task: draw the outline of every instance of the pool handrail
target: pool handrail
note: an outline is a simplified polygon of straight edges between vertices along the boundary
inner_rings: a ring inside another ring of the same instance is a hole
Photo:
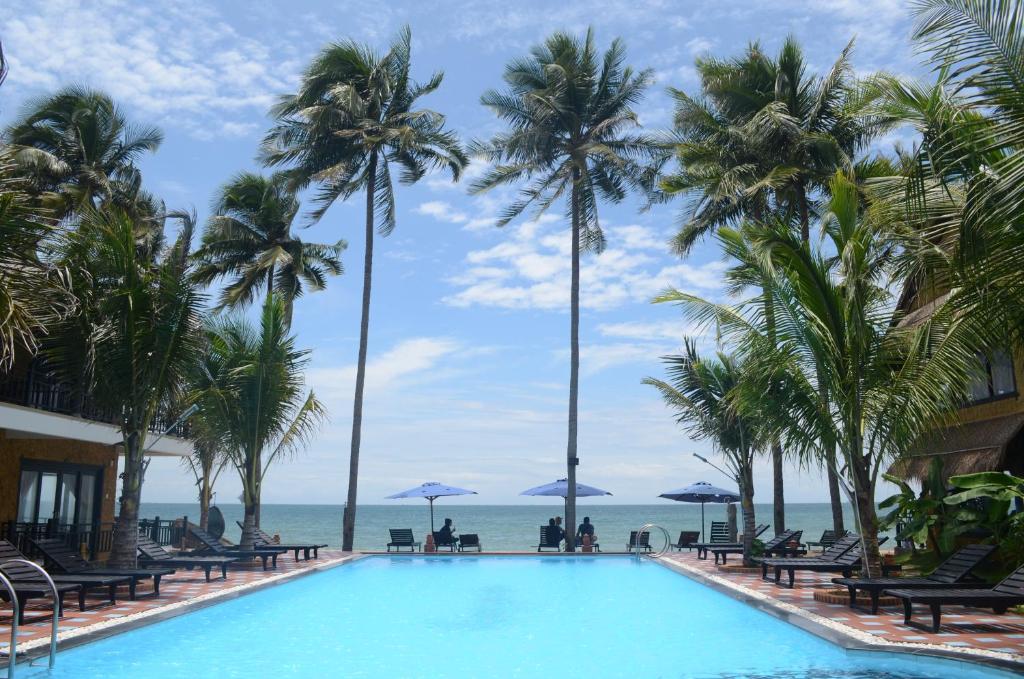
[[[61,596],[54,581],[48,572],[38,564],[26,559],[10,559],[0,564],[0,576],[6,584],[11,595],[12,605],[14,612],[14,619],[12,623],[12,638],[9,649],[8,679],[14,679],[16,660],[15,638],[19,617],[19,606],[17,602],[16,592],[3,571],[9,564],[21,564],[38,571],[49,586],[52,593],[52,624],[49,649],[48,668],[53,669],[55,662],[59,622],[59,610],[61,603]]]
[[[658,558],[666,554],[670,551],[672,544],[671,536],[665,528],[657,524],[651,523],[646,523],[636,532],[637,538],[635,544],[631,545],[631,550],[634,551],[638,561],[642,553],[642,548],[640,536],[645,532],[649,533],[651,529],[656,529],[660,531],[664,539],[664,543],[658,551],[649,553],[652,558]]]

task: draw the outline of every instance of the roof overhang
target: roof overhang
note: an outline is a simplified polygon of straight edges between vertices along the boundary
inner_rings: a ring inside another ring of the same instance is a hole
[[[944,477],[986,471],[1000,471],[1006,466],[1008,445],[1024,428],[1024,412],[1000,417],[954,425],[937,429],[917,446],[920,451],[894,464],[889,472],[905,478],[925,479],[932,461],[937,458],[942,460]]]
[[[31,438],[35,439],[46,438],[69,439],[117,447],[119,455],[122,442],[120,430],[114,425],[7,403],[0,403],[0,429],[5,429],[7,438],[16,439]],[[156,441],[157,434],[150,434],[148,439],[155,442],[147,454],[151,456],[163,456],[184,457],[190,455],[193,447],[190,441],[172,436],[164,436]]]

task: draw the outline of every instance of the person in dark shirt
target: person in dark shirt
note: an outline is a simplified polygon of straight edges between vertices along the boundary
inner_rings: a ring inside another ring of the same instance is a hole
[[[565,531],[558,526],[555,519],[551,518],[549,521],[548,533],[550,541],[560,543],[565,537]]]
[[[582,544],[584,535],[589,535],[591,539],[591,544],[596,543],[596,538],[594,525],[590,523],[590,517],[584,517],[583,522],[579,525],[577,533],[577,543]]]
[[[438,545],[449,545],[454,543],[457,539],[453,534],[453,521],[449,518],[444,518],[444,526],[438,531],[436,540]]]

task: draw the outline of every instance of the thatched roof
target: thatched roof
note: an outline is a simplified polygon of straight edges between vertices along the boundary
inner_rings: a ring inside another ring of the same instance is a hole
[[[1024,412],[1010,415],[937,429],[917,446],[920,452],[898,462],[890,469],[890,473],[906,478],[924,479],[927,475],[932,459],[942,457],[944,477],[984,471],[1000,471],[1006,467],[1007,447],[1016,435],[1024,429]]]
[[[896,326],[900,328],[915,328],[923,323],[931,317],[939,307],[941,307],[948,299],[951,293],[947,292],[939,296],[935,299],[908,313],[898,320]]]

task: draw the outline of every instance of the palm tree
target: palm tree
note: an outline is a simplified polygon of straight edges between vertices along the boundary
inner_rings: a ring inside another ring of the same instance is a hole
[[[570,372],[567,458],[569,495],[566,502],[566,524],[575,526],[575,466],[579,464],[577,448],[578,414],[580,260],[582,250],[602,251],[605,242],[598,218],[599,198],[620,203],[631,189],[642,187],[646,176],[639,162],[655,155],[661,146],[646,137],[628,131],[638,125],[633,106],[639,102],[652,77],[650,70],[635,72],[625,64],[625,45],[617,38],[600,56],[591,30],[583,39],[557,32],[532,49],[529,57],[514,60],[506,66],[504,78],[508,88],[505,92],[487,91],[480,101],[508,125],[509,131],[473,145],[473,151],[491,162],[492,166],[471,188],[477,193],[527,180],[518,200],[507,206],[497,224],[502,227],[532,207],[538,216],[564,197],[571,228],[570,337]],[[567,549],[573,550],[573,537],[567,534]]]
[[[219,432],[219,444],[238,471],[242,485],[245,509],[241,542],[242,548],[251,548],[254,543],[256,519],[263,480],[270,466],[276,461],[303,448],[325,418],[325,410],[313,393],[304,390],[303,369],[308,362],[308,351],[297,350],[284,317],[284,304],[272,293],[264,304],[259,328],[252,327],[244,318],[238,317],[209,323],[207,333],[208,349],[201,359],[191,398],[214,424],[213,430]]]
[[[757,361],[766,381],[780,383],[777,393],[782,407],[765,410],[776,419],[772,427],[788,446],[805,460],[821,459],[835,445],[842,466],[838,470],[855,511],[869,570],[878,564],[875,488],[879,473],[908,451],[930,427],[954,411],[971,372],[975,338],[966,323],[944,311],[915,329],[894,325],[891,293],[892,241],[886,237],[887,224],[878,222],[870,209],[865,210],[857,182],[837,173],[829,188],[830,198],[820,226],[828,244],[812,250],[784,221],[762,231],[751,245],[774,276],[769,292],[774,297],[776,342],[768,341],[763,316],[756,304],[720,305],[674,291],[659,300],[677,302],[692,319],[717,325],[744,359]],[[739,407],[757,407],[762,395],[744,393],[751,402]]]
[[[100,211],[84,208],[78,226],[62,249],[61,259],[75,281],[92,283],[80,287],[80,303],[73,316],[53,327],[43,350],[55,372],[71,383],[83,385],[101,410],[116,414],[123,441],[124,467],[118,519],[110,562],[126,566],[135,564],[139,506],[145,468],[146,438],[159,413],[171,404],[180,403],[187,375],[198,351],[200,299],[184,266],[191,233],[186,229],[174,246],[155,252],[139,246],[140,226],[118,207]]]
[[[304,285],[313,291],[325,288],[327,275],[340,275],[343,271],[340,256],[346,245],[343,240],[331,245],[306,243],[292,235],[291,227],[299,208],[299,202],[286,174],[278,172],[267,178],[255,173],[241,172],[220,188],[213,207],[214,216],[209,220],[200,249],[193,255],[198,262],[194,276],[201,285],[209,285],[219,278],[232,277],[222,291],[216,310],[241,307],[250,304],[264,285],[267,295],[276,292],[285,303],[285,321],[290,326],[294,301],[304,293]]]
[[[103,92],[74,85],[30,102],[19,120],[5,131],[5,140],[16,149],[15,158],[25,176],[31,179],[36,192],[48,195],[58,216],[63,217],[78,210],[104,203],[111,203],[127,209],[137,196],[140,174],[135,163],[144,153],[156,151],[162,140],[162,134],[158,128],[130,124],[111,98]]]
[[[849,43],[825,76],[808,75],[801,47],[793,37],[788,37],[774,59],[765,54],[759,43],[751,44],[740,58],[725,60],[710,58],[696,60],[702,86],[702,96],[695,98],[671,89],[676,102],[674,150],[681,169],[663,179],[660,187],[667,196],[684,194],[696,196],[673,246],[684,257],[701,238],[724,226],[734,225],[745,219],[757,221],[770,218],[792,220],[806,243],[808,239],[813,195],[827,192],[828,181],[837,169],[851,169],[853,157],[878,126],[857,105],[849,58],[854,43]],[[772,444],[775,531],[781,532],[785,527],[783,453],[779,443]],[[826,463],[835,530],[841,533],[844,527],[838,479]],[[770,297],[766,297],[766,312],[771,318]]]
[[[432,110],[417,108],[418,100],[439,88],[444,74],[436,73],[423,85],[411,79],[411,31],[406,27],[382,56],[369,47],[352,42],[330,44],[320,52],[305,72],[298,93],[284,96],[271,112],[277,121],[264,140],[262,156],[268,165],[288,165],[296,186],[319,185],[313,219],[319,220],[338,199],[344,200],[365,189],[365,246],[360,336],[354,398],[348,489],[342,541],[343,550],[352,550],[354,534],[371,293],[374,234],[389,235],[397,225],[392,166],[400,168],[399,182],[413,185],[431,170],[448,170],[455,182],[468,161],[455,134],[445,129],[445,116]]]
[[[755,418],[737,408],[734,399],[738,390],[746,388],[764,394],[760,384],[743,386],[745,381],[760,380],[756,373],[748,370],[739,358],[719,352],[713,360],[700,357],[693,340],[686,339],[683,354],[664,358],[669,376],[667,381],[647,377],[643,382],[657,388],[667,405],[674,410],[678,421],[693,437],[709,439],[724,458],[727,469],[732,473],[740,492],[743,517],[743,555],[745,565],[753,565],[751,560],[755,526],[753,467],[755,453],[762,444],[761,435]]]

